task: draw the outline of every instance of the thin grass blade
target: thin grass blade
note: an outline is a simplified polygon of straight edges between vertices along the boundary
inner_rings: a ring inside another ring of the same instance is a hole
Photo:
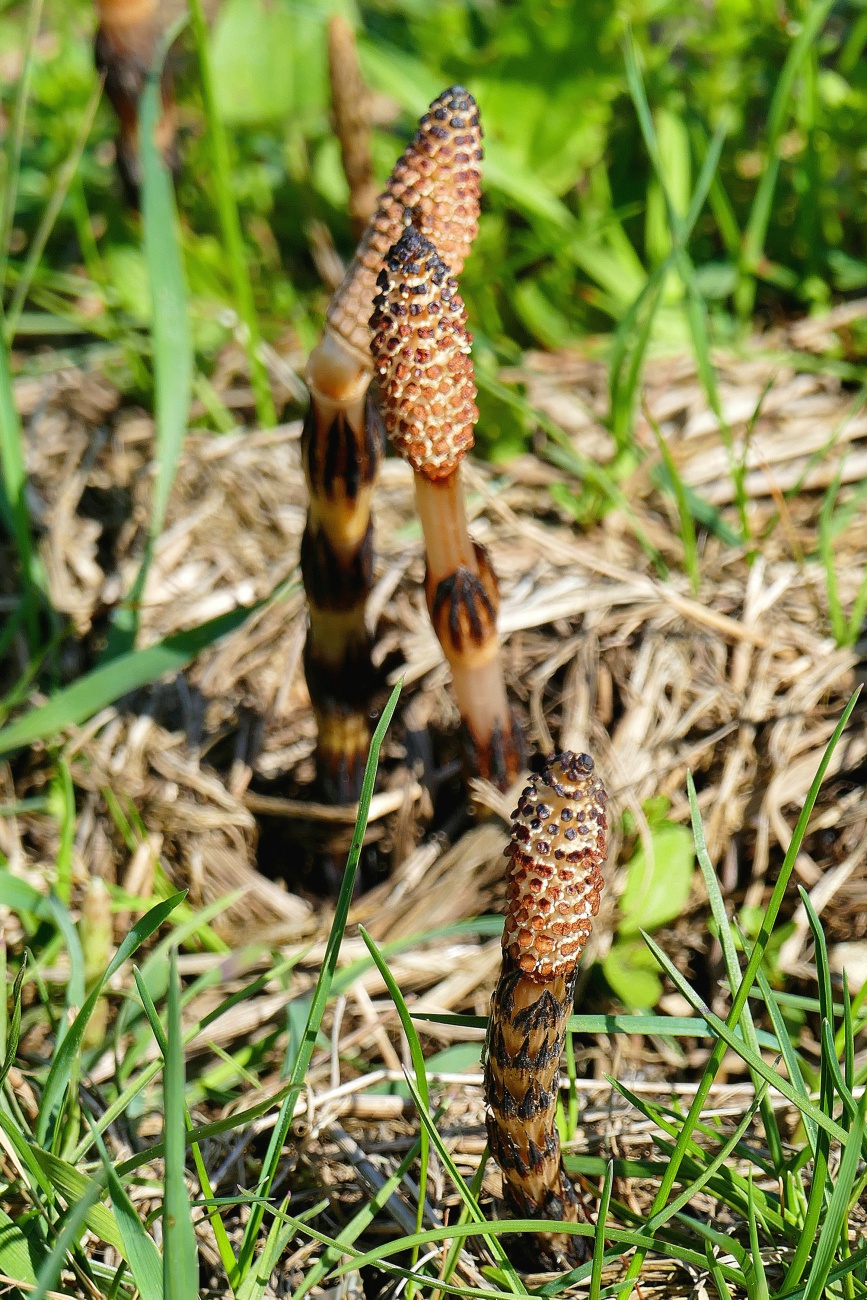
[[[186,891],[181,891],[154,907],[133,926],[118,948],[103,977],[99,979],[70,1027],[60,1047],[55,1054],[42,1093],[37,1131],[38,1138],[43,1145],[67,1087],[74,1059],[79,1053],[84,1031],[104,986],[111,977],[136,950],[171,914],[186,895]]]
[[[171,956],[167,1017],[166,1054],[164,1076],[164,1121],[165,1177],[163,1220],[163,1289],[165,1300],[197,1300],[199,1288],[197,1243],[190,1210],[185,1171],[185,1111],[184,1094],[185,1076],[180,1007],[180,982],[177,967],[177,952],[173,948]]]
[[[54,693],[46,704],[30,710],[0,731],[0,758],[39,740],[53,736],[68,727],[80,725],[123,696],[168,674],[179,672],[204,649],[241,625],[248,617],[262,606],[262,602],[250,607],[240,607],[194,628],[173,635],[144,650],[133,651],[96,668],[71,685]]]
[[[376,777],[380,747],[397,705],[403,679],[393,690],[372,738],[362,786],[356,822],[324,959],[314,992],[303,1036],[290,1073],[289,1083],[264,1161],[258,1191],[260,1196],[267,1199],[294,1112],[295,1100],[302,1087],[315,1047],[334,976],[349,912]],[[262,1206],[255,1206],[247,1223],[238,1256],[240,1276],[244,1275],[252,1262],[255,1244],[264,1213]]]

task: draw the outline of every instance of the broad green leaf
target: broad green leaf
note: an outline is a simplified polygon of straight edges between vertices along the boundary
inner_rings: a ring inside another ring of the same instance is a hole
[[[239,626],[260,606],[237,608],[196,627],[173,635],[144,650],[130,652],[97,667],[70,686],[55,692],[46,704],[30,710],[0,731],[0,758],[39,739],[52,736],[70,726],[80,725],[123,696],[168,674],[179,672],[202,650]]]
[[[288,116],[294,101],[294,75],[297,65],[295,54],[295,20],[287,4],[265,0],[227,0],[220,12],[213,33],[212,57],[218,106],[223,120],[232,124],[276,122]]]
[[[638,939],[627,939],[617,938],[602,963],[602,971],[611,988],[624,1006],[635,1008],[649,1008],[657,1003],[662,993],[662,985],[658,975],[658,966],[644,944]]]
[[[73,1207],[88,1197],[102,1195],[102,1182],[87,1176],[59,1157],[46,1150],[31,1144],[33,1155],[43,1170],[48,1176],[52,1185],[63,1197],[69,1206]],[[121,1254],[125,1254],[123,1237],[113,1214],[105,1205],[92,1204],[88,1210],[85,1221],[88,1227],[102,1240],[116,1248]]]
[[[36,1274],[32,1252],[34,1244],[17,1223],[12,1220],[6,1212],[0,1209],[0,1273],[33,1287],[36,1282]]]
[[[650,835],[653,848],[653,863],[648,861],[643,842],[639,842],[628,866],[627,884],[619,901],[621,920],[617,931],[624,936],[636,935],[640,929],[653,930],[678,917],[689,896],[695,861],[693,840],[689,828],[666,821],[651,827]]]

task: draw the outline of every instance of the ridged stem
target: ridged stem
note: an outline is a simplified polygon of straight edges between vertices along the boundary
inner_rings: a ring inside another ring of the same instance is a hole
[[[509,1213],[516,1218],[535,1218],[574,1222],[590,1221],[562,1164],[556,1114],[559,1069],[569,1015],[572,1010],[576,973],[560,974],[542,982],[529,978],[507,958],[493,996],[486,1048],[485,1083],[488,1106],[487,1125],[489,1147],[502,1172],[504,1202]],[[588,1257],[585,1239],[573,1234],[540,1234],[529,1239],[523,1236],[515,1253],[533,1270],[570,1267]]]
[[[456,701],[470,742],[472,767],[480,774],[504,789],[520,774],[524,756],[522,738],[508,703],[496,624],[499,596],[497,582],[484,548],[472,542],[468,531],[461,474],[459,465],[450,476],[432,481],[421,474],[415,475],[417,509],[424,534],[427,566],[426,597],[432,623],[451,670]]]
[[[309,491],[308,518],[302,541],[301,568],[308,603],[309,623],[304,659],[305,673],[317,725],[316,777],[323,799],[335,803],[353,802],[359,797],[370,740],[370,699],[376,684],[371,658],[371,639],[365,623],[365,607],[373,582],[373,532],[370,517],[371,496],[382,453],[383,436],[380,418],[368,391],[370,366],[328,328],[322,342],[309,357],[307,376],[312,401],[302,431],[302,458]]]
[[[512,812],[501,974],[492,999],[484,1059],[489,1146],[502,1172],[506,1210],[517,1217],[588,1223],[586,1212],[562,1164],[556,1117],[559,1066],[574,995],[576,968],[598,912],[603,884],[601,869],[606,854],[607,796],[589,755],[567,752],[550,758],[543,772],[531,775]],[[570,1267],[586,1258],[586,1241],[574,1234],[548,1232],[521,1238],[517,1251],[530,1269]]]

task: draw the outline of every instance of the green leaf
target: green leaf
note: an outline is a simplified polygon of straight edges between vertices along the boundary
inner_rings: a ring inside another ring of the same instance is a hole
[[[12,1220],[6,1212],[0,1209],[0,1273],[17,1281],[34,1286],[36,1282],[36,1275],[32,1253],[33,1244],[17,1223]]]
[[[662,984],[659,978],[657,964],[640,939],[625,939],[617,938],[602,963],[603,973],[611,988],[624,1006],[636,1008],[649,1008],[657,1003],[662,993]]]
[[[99,1147],[107,1177],[107,1184],[114,1212],[123,1242],[123,1252],[142,1300],[163,1300],[162,1261],[155,1243],[145,1229],[140,1217],[121,1182],[111,1162],[101,1136],[91,1123],[91,1130]]]
[[[628,866],[627,884],[619,901],[621,919],[617,932],[624,936],[636,935],[640,929],[654,930],[679,916],[689,896],[695,862],[693,839],[688,828],[672,822],[664,821],[651,827],[650,836],[653,849],[653,863],[648,861],[643,842],[639,842]]]
[[[293,15],[288,6],[263,0],[229,0],[222,7],[213,35],[212,61],[218,105],[222,119],[231,124],[275,122],[287,117],[293,106],[293,83],[295,36]]]
[[[54,1055],[42,1096],[37,1131],[38,1139],[44,1143],[55,1113],[60,1105],[70,1079],[74,1061],[79,1054],[84,1031],[105,984],[132,954],[168,917],[185,897],[185,891],[181,891],[149,910],[131,929],[117,950],[103,977],[98,980]]]
[[[80,1172],[67,1162],[48,1151],[31,1144],[31,1150],[37,1162],[48,1177],[53,1188],[57,1190],[71,1208],[87,1200],[98,1200],[104,1186],[104,1178],[94,1179]],[[106,1206],[91,1203],[85,1217],[86,1226],[101,1239],[124,1254],[123,1238],[113,1215]]]
[[[141,172],[143,251],[150,302],[150,331],[152,344],[155,406],[156,475],[146,544],[138,572],[123,602],[114,610],[103,660],[108,661],[131,652],[138,634],[140,604],[153,555],[153,547],[163,527],[167,505],[184,444],[192,392],[194,359],[187,291],[172,178],[156,139],[162,108],[162,69],[168,50],[177,33],[177,23],[162,33],[139,105],[139,157]]]
[[[819,1300],[827,1294],[826,1285],[850,1206],[850,1198],[859,1163],[865,1126],[865,1108],[867,1104],[867,1094],[863,1094],[860,1100],[852,1127],[848,1137],[834,1184],[834,1188],[821,1230],[802,1300]]]
[[[6,1045],[6,1052],[0,1072],[0,1084],[4,1081],[14,1062],[17,1051],[20,1035],[22,1004],[22,988],[26,971],[26,956],[22,961],[13,986],[12,996],[13,1010]],[[5,988],[2,995],[5,997]]]
[[[164,1113],[165,1183],[163,1215],[163,1289],[166,1300],[198,1300],[198,1253],[185,1177],[185,1137],[186,1133],[184,1095],[185,1072],[180,1012],[180,982],[177,967],[177,950],[172,948],[171,955],[167,1019],[167,1045],[164,1075]]]
[[[179,672],[201,651],[239,626],[260,607],[262,603],[249,607],[239,607],[196,627],[173,635],[144,650],[130,652],[99,666],[68,687],[54,693],[46,704],[31,710],[0,731],[0,758],[37,740],[50,737],[70,726],[80,725],[123,696],[168,674]]]
[[[189,309],[172,179],[155,137],[162,106],[161,75],[163,52],[152,66],[140,107],[140,149],[142,172],[142,216],[144,253],[152,304],[152,332],[155,396],[155,430],[158,458],[149,530],[153,541],[160,532],[184,441],[192,390],[193,350],[189,324]]]
[[[100,1209],[111,1219],[110,1213],[105,1208],[95,1205],[104,1188],[104,1175],[99,1178],[88,1180],[88,1185],[83,1195],[72,1205],[62,1221],[62,1226],[51,1250],[39,1271],[36,1288],[31,1294],[32,1300],[44,1300],[48,1292],[56,1287],[59,1281],[67,1254],[80,1239],[84,1227],[90,1224],[94,1211]]]

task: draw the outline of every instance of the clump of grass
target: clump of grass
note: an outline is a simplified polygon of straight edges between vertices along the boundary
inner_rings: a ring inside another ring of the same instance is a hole
[[[853,1242],[848,1222],[864,1191],[865,1095],[856,1042],[863,1029],[864,990],[853,1000],[844,981],[842,1004],[835,1003],[821,924],[804,896],[815,947],[821,1043],[817,1074],[790,1038],[781,1000],[762,969],[822,779],[856,702],[854,697],[840,719],[810,791],[754,945],[746,944],[729,919],[707,852],[694,789],[689,790],[697,855],[720,939],[732,1006],[724,1021],[712,1011],[656,943],[647,940],[662,969],[697,1013],[691,1021],[653,1015],[573,1016],[572,1031],[705,1036],[712,1047],[689,1110],[644,1099],[616,1079],[613,1085],[648,1124],[661,1161],[606,1159],[568,1151],[567,1169],[595,1192],[597,1224],[487,1219],[479,1199],[486,1155],[471,1185],[462,1177],[446,1144],[414,1018],[379,946],[365,937],[407,1035],[412,1063],[409,1091],[419,1115],[420,1134],[372,1196],[367,1196],[338,1234],[320,1226],[321,1203],[298,1215],[277,1186],[294,1109],[318,1043],[327,1006],[339,988],[339,961],[380,745],[396,704],[396,690],[374,738],[353,843],[319,979],[299,1003],[301,1032],[288,1052],[284,1080],[275,1095],[205,1125],[189,1113],[194,1084],[185,1045],[275,974],[273,970],[215,1000],[205,1019],[181,1028],[180,1010],[193,990],[178,979],[177,951],[205,922],[202,913],[179,925],[180,893],[166,899],[141,916],[85,998],[83,957],[67,907],[0,869],[0,900],[23,920],[42,918],[28,960],[15,953],[4,1039],[0,1125],[16,1170],[0,1200],[24,1202],[27,1213],[2,1219],[0,1268],[15,1284],[45,1294],[68,1276],[118,1295],[185,1296],[201,1290],[197,1234],[209,1220],[228,1288],[236,1296],[260,1296],[289,1244],[311,1243],[315,1259],[301,1266],[296,1296],[373,1264],[395,1283],[486,1300],[528,1292],[503,1251],[502,1234],[577,1233],[588,1241],[587,1261],[547,1283],[539,1294],[552,1297],[583,1281],[594,1296],[630,1293],[649,1254],[702,1272],[720,1297],[864,1295],[867,1250]],[[115,1095],[91,1111],[85,1082],[93,1059],[86,1032],[101,999],[117,997],[116,978],[166,924],[172,927],[124,987],[128,1011],[108,1029],[116,1048],[135,1025],[134,1052],[117,1080]],[[222,1134],[237,1133],[265,1114],[274,1118],[270,1140],[247,1190],[215,1197],[204,1143]],[[702,1116],[712,1080],[727,1050],[742,1058],[753,1081],[753,1096],[735,1126],[722,1129]],[[414,1230],[372,1244],[366,1232],[420,1158]],[[116,1154],[114,1134],[142,1103],[152,1106],[161,1080],[165,1138],[124,1159]],[[424,1197],[434,1151],[462,1207],[456,1221],[430,1225]],[[454,1281],[473,1239],[486,1242],[495,1260],[482,1285]],[[69,999],[82,999],[67,1021],[45,976],[62,948],[70,961]],[[652,1207],[641,1215],[617,1193],[621,1177],[659,1181]],[[46,1017],[49,1029],[43,1063],[17,1058],[22,1037]],[[136,1209],[144,1169],[163,1227],[159,1245]],[[702,1192],[724,1206],[729,1226],[722,1231],[701,1207]],[[800,1122],[783,1130],[770,1098],[782,1095]],[[95,1237],[113,1246],[119,1263],[106,1268],[87,1241]],[[240,1205],[250,1214],[240,1236],[225,1227]],[[13,1067],[38,1099],[38,1115],[10,1073]],[[615,1266],[626,1253],[632,1259],[618,1277]],[[455,1026],[471,1018],[440,1016]]]

